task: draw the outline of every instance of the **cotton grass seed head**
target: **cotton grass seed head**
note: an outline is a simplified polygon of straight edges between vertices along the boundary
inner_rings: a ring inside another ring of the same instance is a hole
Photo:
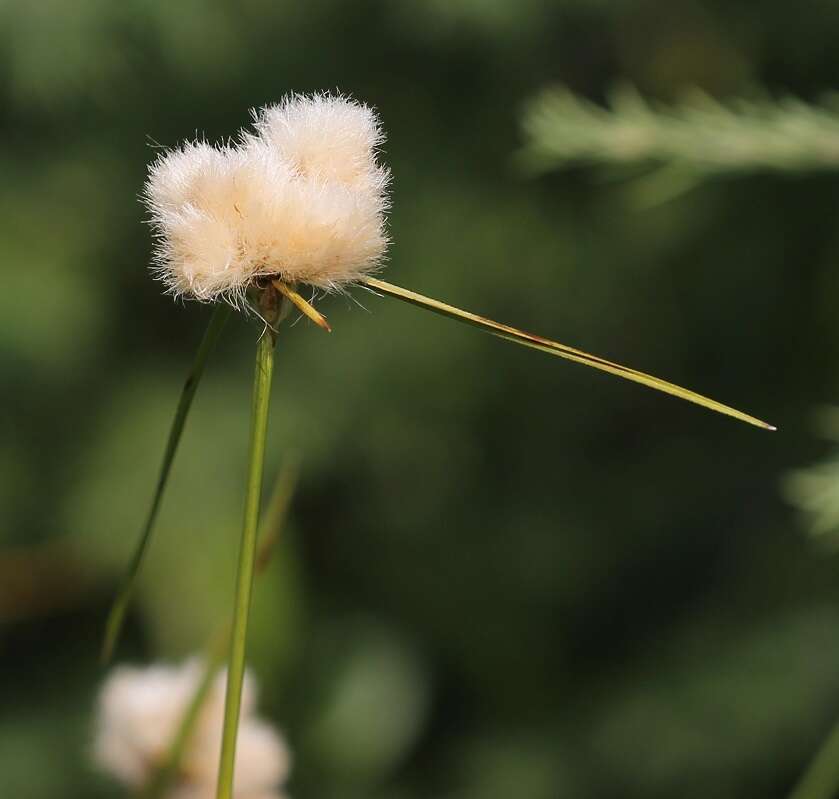
[[[382,263],[388,241],[385,225],[390,172],[376,160],[383,137],[381,125],[373,109],[336,94],[291,95],[277,104],[254,112],[254,130],[242,132],[235,143],[218,146],[202,141],[189,142],[161,155],[151,166],[144,193],[156,238],[154,273],[172,294],[207,301],[223,298],[238,304],[254,281],[269,277],[289,284],[304,283],[326,291],[341,288],[375,271]]]
[[[202,677],[205,665],[196,658],[181,665],[156,665],[146,668],[118,667],[108,676],[99,696],[94,754],[97,764],[131,789],[139,789],[148,783],[156,769],[160,768]],[[247,674],[244,685],[236,758],[234,793],[235,799],[281,799],[280,786],[287,780],[291,758],[284,742],[275,729],[256,716],[257,687],[252,676]],[[166,799],[212,799],[215,795],[224,712],[226,673],[216,678],[205,701],[183,757],[176,782]]]

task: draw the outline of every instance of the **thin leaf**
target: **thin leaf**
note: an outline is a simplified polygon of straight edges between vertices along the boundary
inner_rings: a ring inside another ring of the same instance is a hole
[[[650,375],[568,346],[491,320],[375,278],[366,278],[362,282],[373,291],[408,303],[473,326],[500,338],[603,371],[666,393],[758,427],[770,430],[777,428],[761,420],[694,392]]]
[[[219,303],[215,307],[201,342],[191,369],[184,384],[168,438],[153,499],[133,555],[119,591],[113,604],[107,620],[101,660],[106,664],[111,658],[123,624],[129,603],[134,591],[144,556],[148,548],[172,465],[192,402],[209,356],[216,344],[231,310],[227,303]]]

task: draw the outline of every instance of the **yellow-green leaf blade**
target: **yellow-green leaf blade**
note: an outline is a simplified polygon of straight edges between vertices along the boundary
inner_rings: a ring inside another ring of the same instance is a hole
[[[458,321],[471,325],[503,339],[603,371],[646,386],[764,429],[775,430],[773,426],[755,417],[690,390],[645,373],[599,357],[569,346],[494,321],[378,279],[369,277],[362,282],[375,292],[392,297]]]

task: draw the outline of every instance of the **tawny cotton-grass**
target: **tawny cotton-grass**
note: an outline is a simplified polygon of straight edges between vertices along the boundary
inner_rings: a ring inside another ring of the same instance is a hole
[[[254,131],[243,131],[236,143],[217,147],[202,141],[189,142],[161,155],[151,166],[144,193],[156,237],[154,272],[171,294],[207,301],[223,298],[238,304],[251,284],[260,277],[272,277],[291,284],[304,283],[325,290],[339,289],[375,271],[381,265],[388,241],[385,225],[390,172],[376,161],[383,136],[380,120],[371,108],[339,95],[289,95],[278,104],[254,112]]]

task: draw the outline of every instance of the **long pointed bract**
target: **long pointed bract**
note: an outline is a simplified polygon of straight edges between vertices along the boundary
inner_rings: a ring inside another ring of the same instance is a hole
[[[129,603],[134,591],[144,556],[148,548],[172,465],[192,402],[207,361],[218,340],[232,308],[225,303],[218,303],[215,307],[182,390],[176,412],[170,430],[152,502],[130,563],[120,589],[114,601],[107,620],[101,660],[106,663],[110,660],[122,627]]]
[[[574,348],[497,322],[375,278],[369,277],[360,281],[375,292],[398,299],[408,303],[473,326],[506,340],[532,348],[618,376],[680,398],[763,429],[776,430],[773,426],[761,420],[709,398],[661,379]]]

